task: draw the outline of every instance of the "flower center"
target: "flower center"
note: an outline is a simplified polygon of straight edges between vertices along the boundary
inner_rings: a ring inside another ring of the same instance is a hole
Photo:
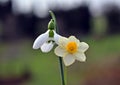
[[[69,42],[66,46],[66,50],[70,53],[72,54],[76,52],[77,50],[77,46],[76,42]]]

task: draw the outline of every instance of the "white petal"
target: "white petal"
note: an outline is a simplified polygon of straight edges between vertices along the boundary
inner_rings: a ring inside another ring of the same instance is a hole
[[[86,60],[86,57],[84,53],[79,52],[75,54],[76,58],[76,60],[83,62],[87,61]]]
[[[65,56],[67,52],[59,46],[55,48],[55,51],[54,51],[57,56],[64,57]]]
[[[68,38],[64,37],[60,37],[59,40],[58,45],[63,48],[65,48],[65,46],[66,46],[68,42]]]
[[[54,40],[56,43],[57,45],[59,41],[59,39],[63,36],[61,36],[54,31]]]
[[[34,41],[33,48],[33,49],[37,49],[41,47],[43,44],[44,43],[46,42],[49,36],[48,32],[50,31],[48,31],[44,33],[37,37],[38,38]]]
[[[75,61],[75,59],[73,55],[69,54],[67,56],[63,57],[63,59],[65,66],[68,66],[74,63]]]
[[[89,47],[89,45],[87,43],[83,42],[81,42],[79,48],[79,49],[81,52],[85,52]]]
[[[68,38],[70,43],[72,40],[72,42],[76,42],[78,47],[80,42],[75,36],[71,36]]]
[[[75,42],[79,41],[75,36],[70,36],[69,39],[69,41],[77,41]]]
[[[41,51],[46,53],[51,51],[54,45],[52,42],[48,43],[47,42],[45,43],[41,46]]]
[[[76,37],[75,36],[71,36],[70,35],[69,40],[72,41],[76,40]]]

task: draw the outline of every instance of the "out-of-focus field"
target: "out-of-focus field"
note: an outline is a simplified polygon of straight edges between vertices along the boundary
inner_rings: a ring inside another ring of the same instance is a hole
[[[29,78],[31,78],[26,81],[25,79],[25,85],[60,85],[61,81],[59,71],[59,67],[58,58],[59,57],[55,56],[54,51],[53,51],[49,53],[43,53],[39,50],[33,50],[32,47],[32,41],[25,39],[27,40],[22,40],[14,42],[8,43],[0,43],[0,79],[2,78],[7,79],[11,79],[17,76],[17,78],[22,77],[20,76],[26,72]],[[68,85],[87,85],[86,82],[88,82],[95,78],[98,78],[102,74],[106,76],[106,72],[110,74],[109,68],[118,68],[120,69],[119,65],[120,63],[120,35],[113,35],[115,36],[111,36],[100,38],[101,39],[96,39],[93,37],[88,37],[81,41],[84,41],[88,43],[90,47],[88,51],[86,53],[87,57],[87,61],[84,63],[76,62],[72,65],[69,67],[67,67],[67,81]],[[119,75],[120,77],[120,74],[118,74]],[[104,76],[103,79],[104,81]]]

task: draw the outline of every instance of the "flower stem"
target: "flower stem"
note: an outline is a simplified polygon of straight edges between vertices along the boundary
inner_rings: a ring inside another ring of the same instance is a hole
[[[61,72],[60,70],[61,74],[62,85],[65,85],[64,73],[63,62],[62,64],[62,59],[63,58],[59,57],[60,68]]]
[[[64,69],[62,59],[60,56],[59,59],[60,71],[61,77],[62,85],[65,85],[65,80],[64,73]],[[59,30],[57,26],[56,19],[56,18],[53,12],[51,11],[49,11],[51,16],[54,21],[54,27],[58,34]]]

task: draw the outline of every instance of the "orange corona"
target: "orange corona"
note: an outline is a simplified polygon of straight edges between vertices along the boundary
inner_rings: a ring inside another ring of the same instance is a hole
[[[66,50],[70,53],[72,54],[76,52],[77,52],[77,46],[76,42],[69,42],[66,46]]]

